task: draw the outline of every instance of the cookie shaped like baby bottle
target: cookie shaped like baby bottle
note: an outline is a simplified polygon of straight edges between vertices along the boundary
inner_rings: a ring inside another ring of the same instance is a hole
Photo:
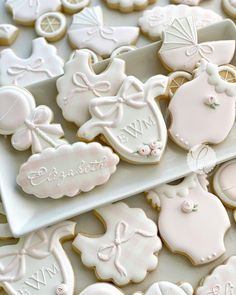
[[[218,198],[214,195],[207,191],[207,181],[205,175],[191,174],[185,178],[182,182],[176,185],[171,185],[167,184],[161,185],[152,191],[148,192],[147,197],[152,203],[153,206],[160,208],[158,223],[160,234],[162,238],[168,246],[171,251],[175,253],[180,253],[188,257],[194,265],[198,265],[207,263],[213,261],[219,257],[225,252],[224,239],[225,234],[230,226],[229,218],[224,207]]]
[[[181,86],[172,98],[169,105],[169,110],[171,114],[172,122],[169,131],[172,138],[177,144],[183,148],[188,150],[200,144],[207,143],[217,144],[223,141],[228,135],[234,123],[235,119],[236,79],[236,71],[230,66],[219,66],[206,62],[205,60],[201,60],[195,73],[195,76],[193,80]]]

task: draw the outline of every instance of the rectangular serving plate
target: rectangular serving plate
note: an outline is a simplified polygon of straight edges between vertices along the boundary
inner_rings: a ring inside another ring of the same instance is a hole
[[[35,230],[72,217],[88,211],[102,205],[123,199],[152,188],[160,184],[172,181],[182,177],[190,173],[191,171],[187,164],[186,157],[186,152],[169,140],[166,151],[159,165],[135,165],[122,162],[119,165],[117,171],[111,178],[107,184],[96,188],[90,192],[81,194],[73,198],[65,197],[59,200],[45,199],[38,199],[33,196],[25,194],[16,184],[16,177],[20,167],[30,156],[30,152],[17,152],[11,147],[9,137],[0,136],[0,186],[2,199],[10,227],[14,236],[18,237]],[[136,76],[143,81],[154,75],[167,73],[161,64],[157,56],[157,53],[161,45],[160,41],[129,53],[124,54],[119,57],[126,61],[126,68],[127,74]],[[66,137],[71,143],[77,141],[75,135],[77,130],[74,125],[63,120],[61,112],[57,105],[55,100],[57,93],[55,85],[56,78],[31,86],[27,88],[35,96],[37,104],[44,104],[49,106],[53,109],[55,116],[54,122],[62,122]],[[236,28],[233,22],[229,20],[226,20],[199,31],[199,42],[227,39],[236,39]],[[214,147],[218,163],[228,160],[232,158],[236,157],[236,127],[235,124],[227,139],[222,143]],[[106,60],[95,65],[94,68],[96,72],[102,71],[107,65],[110,60]],[[236,56],[231,63],[236,65]]]

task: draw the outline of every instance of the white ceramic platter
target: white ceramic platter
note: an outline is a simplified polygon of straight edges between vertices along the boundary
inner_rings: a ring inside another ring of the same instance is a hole
[[[17,186],[15,180],[19,170],[20,165],[26,161],[30,154],[23,152],[16,152],[11,146],[8,138],[0,136],[0,182],[2,198],[10,226],[14,236],[20,236],[37,229],[77,215],[102,205],[128,197],[151,188],[161,183],[171,181],[182,177],[190,172],[189,168],[186,161],[186,153],[170,141],[160,165],[134,165],[120,162],[117,173],[113,175],[107,184],[97,188],[90,192],[81,194],[73,198],[64,198],[59,200],[43,199],[37,199],[36,197],[24,194],[22,190]],[[127,74],[135,75],[143,81],[156,74],[161,73],[166,73],[157,57],[157,52],[161,43],[158,42],[146,47],[122,56],[127,65]],[[57,94],[55,86],[55,80],[53,79],[27,88],[34,94],[37,104],[44,104],[48,105],[53,109],[55,116],[55,122],[61,122],[65,131],[66,137],[70,142],[76,141],[76,129],[74,125],[66,122],[62,119],[61,111],[57,106],[55,100]],[[236,29],[232,21],[226,20],[223,22],[204,29],[199,32],[200,41],[207,41],[225,39],[236,39]],[[215,147],[217,158],[217,162],[221,162],[236,156],[236,125],[225,142]],[[101,71],[106,66],[107,61],[96,65],[96,71]],[[236,64],[235,58],[232,64]]]

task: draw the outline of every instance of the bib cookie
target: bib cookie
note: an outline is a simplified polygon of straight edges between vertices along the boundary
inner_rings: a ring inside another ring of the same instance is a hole
[[[188,283],[185,283],[185,282],[178,285],[166,281],[162,281],[160,282],[154,283],[145,293],[139,292],[132,294],[135,295],[191,295],[193,294],[193,290],[192,286]]]
[[[57,55],[57,50],[53,45],[49,45],[44,38],[37,38],[32,41],[32,53],[30,57],[26,59],[23,59],[17,56],[12,49],[6,49],[1,52],[0,65],[0,85],[15,85],[26,86],[46,80],[60,75],[64,73],[63,67],[64,63],[62,59]]]
[[[180,253],[187,256],[194,265],[198,265],[207,263],[213,261],[219,257],[225,252],[224,239],[225,234],[230,226],[229,218],[224,207],[218,198],[207,191],[207,187],[208,183],[204,175],[191,174],[183,180],[180,184],[174,185],[163,184],[147,194],[147,198],[151,202],[153,206],[160,208],[160,212],[158,220],[158,225],[161,236],[168,246],[171,251],[175,253]]]
[[[81,126],[78,132],[78,136],[86,139],[91,140],[99,134],[103,134],[112,147],[118,152],[125,161],[136,163],[155,163],[159,162],[164,151],[167,139],[167,135],[165,123],[158,105],[154,99],[166,93],[168,78],[162,75],[157,75],[147,80],[145,84],[141,83],[138,79],[132,76],[128,76],[124,81],[116,96],[111,96],[96,98],[92,99],[89,107],[92,118],[87,122]]]
[[[162,33],[167,27],[173,23],[174,19],[178,18],[182,18],[190,16],[194,17],[197,29],[213,24],[222,20],[222,17],[211,10],[200,7],[191,7],[187,5],[182,4],[178,5],[167,5],[163,7],[159,6],[154,7],[153,9],[144,11],[143,15],[139,18],[138,23],[141,28],[141,31],[151,39],[151,40],[156,41],[161,37]]]
[[[102,10],[99,6],[95,6],[95,7],[83,9],[80,13],[74,15],[72,23],[68,31],[68,36],[69,40],[73,47],[80,49],[87,48],[104,57],[110,56],[113,51],[119,47],[126,45],[130,45],[135,44],[139,35],[139,28],[130,26],[125,27],[119,26],[121,27],[106,26],[103,22],[103,14]]]
[[[204,61],[203,59],[198,66],[198,70],[195,74],[195,78],[191,81],[186,83],[179,88],[174,95],[171,100],[168,108],[171,114],[172,122],[169,131],[172,138],[178,145],[187,150],[188,150],[195,146],[205,143],[217,144],[223,141],[228,135],[235,121],[235,109],[236,87],[235,81],[236,73],[235,69],[229,66],[218,67],[218,66]]]
[[[159,55],[162,61],[167,68],[173,70],[171,71],[184,70],[192,73],[195,68],[197,63],[203,58],[209,62],[219,65],[229,64],[234,55],[235,47],[235,40],[224,40],[198,43],[197,28],[194,21],[193,17],[187,17],[180,19],[175,19],[171,25],[164,31],[163,36],[163,41],[162,46],[159,51]]]
[[[159,252],[161,248],[161,242],[157,235],[157,228],[154,222],[147,218],[143,210],[135,208],[129,208],[125,203],[118,203],[100,208],[95,211],[106,227],[106,232],[103,236],[97,237],[90,236],[79,233],[73,243],[74,249],[80,252],[82,261],[86,266],[95,268],[96,274],[101,280],[112,281],[118,285],[125,285],[131,282],[137,283],[142,281],[146,276],[148,271],[152,271],[157,267],[158,259],[155,253]],[[145,259],[141,254],[145,252]]]
[[[75,223],[67,221],[33,233],[21,238],[16,245],[2,246],[0,249],[0,263],[1,269],[0,280],[0,284],[9,295],[26,294],[36,295],[40,294],[49,295],[53,294],[60,295],[62,294],[73,295],[74,291],[74,275],[72,267],[59,241],[66,238],[72,238],[74,235]]]
[[[117,93],[123,81],[126,77],[125,70],[125,61],[116,58],[112,59],[106,70],[98,74],[93,71],[90,53],[83,50],[75,52],[74,59],[65,64],[65,74],[57,80],[57,88],[58,90],[57,103],[62,110],[64,118],[69,121],[73,122],[78,126],[80,126],[90,119],[89,104],[92,98],[106,96],[112,96]]]
[[[0,46],[9,46],[14,42],[17,37],[19,30],[18,28],[13,25],[9,24],[0,24]]]

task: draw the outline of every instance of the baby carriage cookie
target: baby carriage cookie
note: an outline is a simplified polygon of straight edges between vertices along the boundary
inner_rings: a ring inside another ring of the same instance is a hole
[[[185,18],[175,19],[171,25],[163,32],[163,41],[162,46],[159,51],[159,55],[162,61],[166,67],[172,71],[181,70],[192,72],[195,68],[197,63],[203,58],[210,62],[218,65],[222,65],[230,63],[234,55],[235,47],[235,40],[224,40],[198,43],[197,29],[194,21],[193,17],[187,17]]]
[[[102,10],[99,6],[95,6],[95,7],[83,9],[80,13],[74,15],[72,23],[68,31],[69,40],[73,47],[80,49],[87,48],[104,57],[110,56],[113,51],[118,48],[125,45],[131,45],[135,44],[139,35],[139,28],[132,26],[121,26],[117,27],[104,25],[103,20],[103,14]]]
[[[9,24],[0,24],[0,46],[9,46],[14,42],[17,37],[19,30],[18,28],[13,25]]]
[[[36,83],[58,76],[64,73],[63,67],[64,63],[62,59],[57,55],[57,50],[53,45],[49,45],[44,38],[37,38],[32,41],[32,52],[31,56],[25,59],[17,56],[12,49],[8,48],[1,51],[0,56],[0,85],[19,85],[24,87]]]
[[[153,270],[157,267],[158,261],[157,254],[161,249],[162,245],[157,233],[157,228],[155,224],[151,219],[147,218],[144,211],[138,208],[130,208],[124,203],[116,203],[95,210],[96,215],[102,220],[106,229],[105,235],[99,236],[90,236],[79,233],[73,242],[73,246],[75,250],[81,253],[81,258],[84,265],[95,268],[96,274],[100,279],[107,281],[112,281],[118,285],[125,285],[131,282],[137,283],[142,281],[146,276],[148,272]],[[145,259],[141,254],[145,252]]]
[[[138,79],[132,76],[128,76],[124,81],[116,96],[101,97],[92,99],[89,107],[92,118],[87,122],[81,126],[78,132],[79,137],[91,140],[100,134],[103,134],[112,147],[118,152],[124,160],[138,164],[151,163],[155,163],[159,162],[166,146],[167,136],[165,123],[161,112],[155,100],[156,97],[165,95],[168,82],[168,77],[161,75],[157,75],[147,80],[145,84],[141,83]]]
[[[212,194],[208,192],[207,187],[208,183],[205,175],[191,174],[185,178],[182,182],[176,185],[171,185],[167,184],[161,185],[147,194],[147,199],[151,202],[154,207],[160,208],[158,220],[158,225],[161,236],[172,252],[186,255],[194,265],[204,264],[215,260],[225,252],[224,237],[226,232],[230,226],[229,218],[224,207],[218,198]]]
[[[235,69],[230,66],[218,66],[202,60],[200,64],[198,64],[198,69],[195,73],[194,79],[182,85],[175,93],[171,100],[168,108],[170,112],[172,121],[169,131],[172,138],[178,145],[187,150],[188,150],[195,146],[205,143],[217,144],[223,141],[228,135],[234,123],[235,119],[236,79],[235,81],[236,73]]]
[[[115,58],[110,61],[110,63],[104,71],[97,74],[93,71],[92,66],[91,54],[84,50],[77,50],[72,60],[66,63],[64,75],[57,80],[57,91],[58,89],[57,103],[62,110],[64,118],[69,121],[73,122],[78,126],[80,126],[90,119],[89,106],[90,100],[95,97],[112,96],[117,93],[123,81],[126,77],[125,70],[125,63],[123,60]]]
[[[17,244],[13,245],[2,246],[0,249],[0,263],[1,269],[0,280],[0,284],[8,294],[12,295],[23,294],[27,294],[36,295],[40,294],[49,295],[53,294],[58,295],[66,294],[67,295],[74,295],[74,273],[70,262],[61,245],[60,240],[74,237],[75,226],[74,222],[65,221],[56,225],[32,233],[24,237],[20,238]]]

